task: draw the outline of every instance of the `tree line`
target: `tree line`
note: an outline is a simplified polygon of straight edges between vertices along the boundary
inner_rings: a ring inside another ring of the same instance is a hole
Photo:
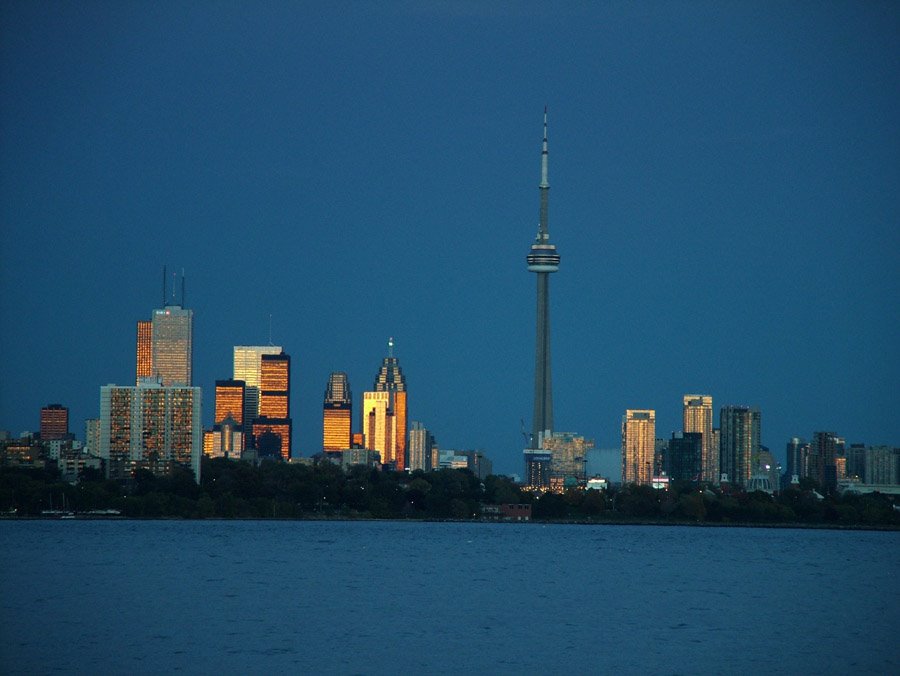
[[[900,527],[900,516],[893,497],[879,494],[818,495],[811,480],[773,496],[760,491],[727,493],[677,482],[664,491],[634,484],[600,491],[569,488],[564,494],[527,492],[507,477],[492,475],[480,482],[469,470],[446,469],[430,472],[395,473],[357,466],[345,471],[328,461],[312,465],[263,462],[259,466],[229,460],[203,458],[200,485],[187,468],[176,468],[171,475],[159,476],[139,469],[128,482],[106,480],[98,470],[86,469],[76,485],[64,482],[57,469],[0,468],[0,513],[19,516],[39,516],[51,507],[85,514],[93,510],[115,510],[130,518],[364,518],[387,519],[480,519],[483,504],[530,503],[534,521],[698,523],[814,524]]]

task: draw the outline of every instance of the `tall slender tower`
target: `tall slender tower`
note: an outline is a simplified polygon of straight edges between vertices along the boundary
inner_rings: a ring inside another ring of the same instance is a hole
[[[393,356],[393,337],[388,341],[389,355],[384,360],[375,380],[373,391],[363,392],[362,428],[367,449],[380,451],[382,463],[393,463],[398,471],[402,471],[406,468],[407,432],[407,392],[405,380],[397,358]]]
[[[550,243],[548,224],[548,200],[549,194],[548,163],[547,110],[545,106],[543,126],[543,137],[541,158],[540,209],[538,233],[527,257],[528,270],[537,274],[537,295],[534,408],[532,424],[531,449],[542,449],[542,440],[552,432],[553,425],[549,308],[549,274],[558,271],[560,259],[555,246]]]
[[[713,446],[713,418],[712,395],[686,394],[683,398],[683,432],[688,433],[702,433],[701,446],[701,475],[700,480],[712,483],[718,483],[719,477],[719,459],[718,448]]]

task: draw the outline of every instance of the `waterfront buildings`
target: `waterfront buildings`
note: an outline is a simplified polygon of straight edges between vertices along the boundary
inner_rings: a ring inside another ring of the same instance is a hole
[[[163,307],[153,310],[150,321],[141,320],[137,322],[136,343],[136,386],[145,378],[152,377],[159,378],[163,386],[192,386],[192,329],[193,311],[184,307],[184,278],[182,274],[182,290],[180,303],[173,297],[169,299],[166,290],[165,268],[163,274]]]
[[[252,421],[259,416],[259,398],[261,378],[261,359],[264,354],[279,354],[283,351],[281,346],[268,345],[266,346],[233,346],[233,379],[237,381],[244,381],[245,387],[244,420],[243,420],[245,439],[252,433]]]
[[[421,470],[426,472],[433,469],[432,460],[432,450],[435,444],[433,435],[426,429],[422,423],[413,421],[409,431],[409,461],[408,463],[410,471]]]
[[[701,480],[706,482],[717,483],[719,479],[719,447],[713,444],[713,416],[712,399],[711,395],[685,394],[683,398],[683,433],[701,433]]]
[[[554,432],[544,438],[544,450],[551,452],[551,489],[561,492],[566,486],[567,479],[570,484],[583,484],[585,480],[586,465],[588,452],[595,446],[593,441],[577,434],[564,432]]]
[[[651,484],[654,466],[655,444],[655,410],[649,409],[627,409],[622,419],[621,431],[622,447],[622,483]]]
[[[374,382],[373,391],[363,393],[362,428],[366,448],[380,452],[382,464],[391,465],[400,471],[406,469],[407,435],[407,392],[405,378],[399,365],[399,361],[393,354],[393,338],[388,341],[389,354],[384,359]]]
[[[721,480],[736,486],[746,487],[751,479],[760,447],[761,412],[755,407],[729,405],[720,409],[720,458]]]
[[[324,451],[337,451],[351,448],[352,436],[352,395],[347,374],[343,372],[332,372],[329,378],[324,397],[323,408],[323,443],[322,447]]]
[[[200,478],[200,457],[202,450],[201,411],[201,388],[180,386],[164,386],[159,378],[142,380],[137,386],[106,385],[101,387],[98,455],[106,461],[108,478],[123,479],[129,477],[136,468],[148,469],[156,474],[170,473],[175,464],[191,468],[198,483]]]
[[[538,232],[527,257],[528,271],[536,273],[537,285],[535,369],[534,394],[534,406],[532,422],[531,450],[543,449],[543,439],[551,434],[553,427],[552,381],[551,375],[549,275],[558,271],[560,259],[555,246],[550,241],[548,218],[548,201],[549,197],[547,112],[546,107],[544,112],[541,160],[540,203]],[[526,475],[530,472],[526,466]]]
[[[668,443],[665,456],[665,472],[672,481],[700,482],[702,474],[702,456],[703,434],[699,432],[684,432],[682,433],[673,433]]]
[[[40,414],[40,437],[42,441],[61,440],[69,437],[69,409],[59,404],[49,404],[41,409]]]

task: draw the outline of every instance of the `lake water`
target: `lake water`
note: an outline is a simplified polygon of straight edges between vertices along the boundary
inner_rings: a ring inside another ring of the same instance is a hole
[[[822,530],[452,523],[240,521],[0,521],[0,672],[5,674],[294,673],[361,674],[477,673],[494,674],[594,674],[900,673],[900,556],[900,533]]]

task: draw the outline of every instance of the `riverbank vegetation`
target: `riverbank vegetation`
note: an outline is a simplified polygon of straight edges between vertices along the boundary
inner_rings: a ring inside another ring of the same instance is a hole
[[[569,488],[564,494],[527,492],[506,477],[490,476],[480,483],[470,471],[445,469],[433,472],[393,473],[357,466],[347,472],[328,462],[312,465],[265,462],[258,466],[221,459],[203,460],[201,484],[196,484],[190,471],[182,468],[163,478],[140,469],[128,483],[105,480],[99,472],[86,469],[77,484],[65,483],[55,469],[0,468],[0,513],[10,516],[40,516],[47,510],[64,510],[80,514],[101,510],[115,510],[129,518],[364,518],[387,519],[482,519],[482,504],[530,503],[534,521],[775,524],[887,527],[900,528],[900,513],[894,507],[895,497],[878,494],[821,496],[810,481],[772,497],[764,492],[728,493],[677,483],[664,492],[634,484],[602,491]]]

